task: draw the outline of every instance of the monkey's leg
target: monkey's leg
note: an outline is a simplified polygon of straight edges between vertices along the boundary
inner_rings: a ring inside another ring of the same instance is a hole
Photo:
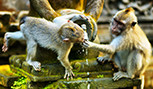
[[[20,31],[16,31],[18,32],[6,32],[4,36],[4,43],[2,49],[3,52],[6,52],[8,50],[9,42],[11,39],[16,40],[25,40],[23,33]]]
[[[127,62],[127,72],[124,72],[120,71],[116,73],[114,73],[113,81],[114,79],[114,81],[119,80],[119,79],[124,77],[127,78],[134,78],[136,73],[142,68],[142,62],[143,56],[140,51],[136,50],[134,51],[132,51],[128,57]]]
[[[34,70],[39,71],[41,70],[41,63],[37,61],[32,61],[32,60],[35,56],[36,52],[37,44],[35,41],[31,40],[27,41],[27,56],[26,60],[29,65],[33,66]]]
[[[58,59],[65,68],[65,73],[64,78],[67,78],[68,81],[70,76],[72,80],[74,75],[75,76],[72,70],[73,69],[70,64],[68,57],[70,50],[70,49],[66,50],[60,50],[58,53]]]

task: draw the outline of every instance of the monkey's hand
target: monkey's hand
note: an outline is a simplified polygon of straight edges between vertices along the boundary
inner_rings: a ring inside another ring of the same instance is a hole
[[[37,71],[41,71],[41,63],[37,61],[32,61],[27,63],[32,66],[33,66],[34,70]]]
[[[67,78],[68,81],[70,76],[71,80],[74,78],[72,77],[75,76],[72,70],[70,69],[66,69],[65,72],[64,78]]]
[[[81,44],[84,48],[88,48],[89,46],[89,41],[86,41],[86,40]]]
[[[4,43],[4,45],[2,47],[2,51],[5,52],[8,50],[8,47],[6,43]]]
[[[118,71],[120,72],[114,73],[114,75],[113,80],[116,81],[124,77],[125,78],[130,78],[126,72]]]

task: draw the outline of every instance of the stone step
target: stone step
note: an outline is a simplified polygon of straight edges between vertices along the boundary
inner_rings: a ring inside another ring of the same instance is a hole
[[[47,85],[48,86],[44,85],[43,87],[38,85],[42,84],[43,83],[29,82],[30,85],[28,86],[31,86],[26,88],[32,89],[30,88],[34,89],[42,88],[47,89],[133,89],[134,86],[137,86],[141,85],[141,80],[139,79],[121,79],[118,81],[113,81],[112,78],[84,78],[80,79],[75,79],[70,81],[64,80],[62,79]]]

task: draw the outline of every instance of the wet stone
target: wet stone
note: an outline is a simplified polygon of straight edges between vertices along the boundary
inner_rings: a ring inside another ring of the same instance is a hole
[[[9,63],[12,64],[17,67],[21,68],[23,61],[25,61],[25,59],[26,55],[12,55],[9,59]]]

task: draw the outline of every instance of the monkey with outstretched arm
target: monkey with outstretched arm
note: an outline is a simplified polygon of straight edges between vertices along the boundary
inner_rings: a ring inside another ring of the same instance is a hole
[[[73,43],[79,42],[83,42],[84,40],[84,32],[82,28],[78,25],[69,20],[70,19],[73,17],[80,17],[82,15],[77,14],[73,14],[71,15],[61,16],[54,19],[53,22],[48,21],[44,19],[31,17],[25,17],[21,19],[20,23],[20,27],[21,31],[20,30],[21,36],[22,38],[26,40],[27,46],[27,56],[26,60],[29,65],[33,66],[33,67],[36,71],[40,71],[41,69],[41,63],[37,61],[33,61],[34,56],[35,57],[37,45],[40,45],[41,47],[53,50],[56,52],[57,52],[58,56],[57,58],[65,68],[65,73],[64,78],[70,79],[68,78],[71,77],[71,79],[74,75],[72,71],[72,68],[69,62],[68,56],[71,49],[73,45]],[[7,50],[5,46],[6,46],[4,42],[3,50]],[[5,41],[5,36],[4,39]],[[7,44],[7,41],[6,42]]]
[[[68,19],[72,21],[80,26],[88,33],[88,38],[86,39],[90,38],[88,39],[91,40],[95,39],[95,38],[97,31],[97,26],[95,21],[88,19],[91,17],[87,16],[86,16],[82,14],[80,14],[81,12],[77,14],[72,14],[72,12],[69,16],[69,14],[67,15],[63,15],[59,17],[57,17],[53,20],[54,24],[55,22],[58,23],[60,22],[60,18],[64,19],[62,18]],[[25,39],[23,33],[21,31],[18,31],[14,32],[6,32],[4,36],[4,43],[2,49],[3,52],[6,52],[7,51],[9,46],[10,46],[11,41],[16,41],[16,40],[20,41],[24,41]],[[93,31],[94,29],[93,35],[92,32],[92,27],[94,27]],[[76,13],[76,10],[74,10],[74,13]],[[81,26],[85,25],[85,28]],[[63,13],[65,13],[64,11]],[[78,15],[79,14],[81,15]]]
[[[152,50],[151,45],[145,34],[139,26],[137,22],[137,18],[134,13],[134,9],[132,8],[127,8],[116,13],[112,20],[112,21],[110,24],[110,32],[113,37],[113,39],[110,44],[99,44],[93,43],[88,41],[84,43],[84,47],[85,46],[88,48],[92,48],[103,52],[108,53],[108,55],[104,57],[97,57],[98,61],[103,62],[107,60],[113,60],[119,68],[119,70],[116,74],[115,72],[114,75],[113,79],[114,81],[119,80],[119,79],[124,77],[129,78],[136,78],[141,77],[149,63],[151,55]]]
[[[64,78],[68,78],[74,76],[73,71],[72,73],[72,68],[70,65],[68,57],[70,51],[72,47],[74,42],[83,42],[84,40],[84,32],[82,28],[76,24],[68,20],[72,15],[65,17],[58,17],[53,21],[54,23],[48,21],[44,19],[43,19],[28,17],[23,18],[21,21],[20,27],[22,32],[23,33],[27,43],[27,56],[26,60],[28,63],[28,64],[33,66],[35,70],[40,71],[41,67],[39,62],[37,61],[32,61],[32,58],[34,58],[36,53],[36,49],[37,45],[41,45],[39,46],[49,49],[51,49],[57,52],[58,56],[57,58],[65,68],[65,73]]]

